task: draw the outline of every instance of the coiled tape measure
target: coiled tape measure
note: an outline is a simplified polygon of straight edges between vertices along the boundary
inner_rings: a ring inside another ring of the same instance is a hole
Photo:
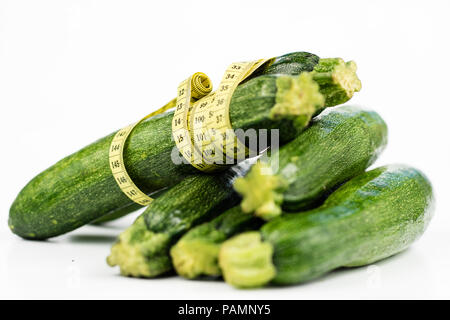
[[[224,158],[231,157],[240,157],[247,152],[245,145],[234,135],[229,116],[229,105],[234,91],[239,84],[270,59],[261,59],[256,61],[232,63],[228,66],[217,91],[213,92],[211,80],[203,73],[196,73],[180,83],[177,92],[177,97],[161,108],[151,113],[136,123],[119,130],[114,137],[110,146],[109,157],[111,171],[118,185],[124,194],[133,201],[144,206],[150,204],[153,199],[141,191],[133,182],[126,170],[123,155],[126,140],[134,128],[140,123],[145,120],[175,107],[172,123],[172,134],[177,147],[185,159],[196,168],[205,172],[210,172],[222,169],[225,165]]]

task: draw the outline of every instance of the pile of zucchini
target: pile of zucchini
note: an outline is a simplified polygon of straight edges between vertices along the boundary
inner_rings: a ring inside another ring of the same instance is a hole
[[[174,145],[171,133],[172,110],[138,124],[125,144],[124,159],[131,178],[145,193],[156,198],[128,229],[120,234],[107,259],[109,266],[119,266],[122,275],[147,278],[155,277],[175,270],[180,276],[190,279],[206,276],[221,277],[233,286],[245,288],[276,284],[294,284],[311,280],[337,268],[367,265],[395,254],[405,249],[424,232],[432,216],[433,198],[431,184],[419,170],[403,165],[390,165],[366,171],[375,161],[387,144],[387,125],[376,112],[353,106],[336,106],[347,102],[361,87],[354,61],[346,62],[339,58],[320,58],[312,53],[296,52],[272,59],[237,87],[230,104],[230,119],[234,129],[279,129],[281,147],[277,150],[264,150],[259,159],[249,159],[216,174],[204,174],[188,164],[175,164],[170,160]],[[121,192],[110,171],[108,159],[109,147],[115,132],[60,161],[31,180],[19,194],[10,209],[9,226],[13,233],[27,239],[42,240],[69,232],[88,223],[104,223],[140,208]]]

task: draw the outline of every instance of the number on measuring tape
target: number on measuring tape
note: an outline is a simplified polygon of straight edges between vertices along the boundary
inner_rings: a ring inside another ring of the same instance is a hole
[[[125,167],[123,155],[125,142],[133,130],[138,124],[147,119],[158,114],[160,114],[171,108],[175,107],[176,100],[174,99],[163,107],[151,113],[136,123],[122,129],[117,132],[112,141],[110,147],[109,154],[110,168],[114,178],[115,178],[117,184],[123,193],[131,200],[141,205],[145,206],[151,203],[153,199],[148,196],[137,187],[129,176]]]

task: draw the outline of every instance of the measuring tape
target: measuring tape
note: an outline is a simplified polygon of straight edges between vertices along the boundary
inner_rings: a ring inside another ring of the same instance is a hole
[[[133,182],[126,170],[123,157],[124,148],[126,140],[132,131],[138,124],[147,119],[175,107],[172,123],[172,134],[178,149],[185,159],[196,168],[205,172],[217,171],[225,166],[224,159],[242,157],[247,153],[247,148],[235,135],[232,129],[229,114],[229,106],[232,95],[238,84],[244,80],[256,70],[270,59],[261,59],[254,61],[233,63],[227,68],[217,91],[212,93],[212,84],[209,78],[204,74],[199,72],[194,74],[179,84],[177,93],[177,97],[161,108],[151,113],[136,123],[119,130],[114,137],[110,146],[109,157],[111,171],[118,185],[125,195],[133,201],[144,206],[150,204],[153,199],[141,191]]]
[[[118,185],[124,194],[133,201],[144,206],[150,204],[153,199],[141,191],[134,183],[128,174],[125,167],[123,153],[126,140],[134,128],[143,121],[149,118],[162,113],[174,107],[176,103],[176,99],[173,99],[163,107],[153,112],[141,119],[141,120],[118,131],[111,142],[109,153],[109,160],[111,171]]]
[[[243,158],[247,152],[247,148],[235,135],[232,129],[229,114],[229,106],[233,92],[239,84],[270,59],[261,59],[254,61],[233,63],[228,66],[217,91],[208,95],[212,88],[210,79],[204,73],[197,73],[186,79],[178,85],[177,103],[172,122],[172,134],[179,151],[188,162],[201,171],[208,172],[219,170],[226,166],[226,158]]]

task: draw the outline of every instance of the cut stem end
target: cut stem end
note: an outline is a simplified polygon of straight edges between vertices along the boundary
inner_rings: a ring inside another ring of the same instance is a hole
[[[344,103],[351,99],[355,92],[361,91],[361,82],[356,73],[357,67],[354,61],[345,62],[342,58],[327,58],[325,59],[320,59],[319,62],[311,73],[312,77],[320,85],[320,92],[325,96],[325,106],[329,107]]]
[[[323,108],[325,100],[323,96],[319,91],[319,86],[313,79],[310,73],[306,73],[306,72],[297,77],[291,76],[282,76],[278,78],[276,83],[277,87],[276,103],[271,110],[270,117],[275,120],[282,119],[301,119],[306,125],[314,114],[319,110]]]
[[[264,285],[271,281],[276,276],[276,269],[272,262],[273,248],[271,244],[266,242],[262,242],[260,232],[246,232],[228,240],[221,246],[219,254],[219,263],[222,270],[225,281],[234,286],[241,288],[246,288],[259,287]]]
[[[148,230],[146,226],[143,218],[138,218],[133,225],[120,234],[118,241],[112,246],[110,255],[106,258],[109,266],[120,266],[120,273],[125,276],[140,277],[154,277],[170,270],[171,266],[168,250],[169,246],[169,240],[166,235],[154,233]]]
[[[243,198],[241,205],[242,212],[249,213],[254,212],[255,215],[264,219],[269,220],[280,215],[281,211],[280,205],[283,199],[282,193],[286,186],[284,179],[273,173],[271,167],[264,162],[258,161],[252,168],[248,174],[244,177],[236,179],[234,186],[235,190],[241,194]]]
[[[202,275],[211,276],[219,276],[221,273],[218,263],[218,258],[220,245],[217,244],[212,241],[208,241],[203,239],[198,239],[186,240],[182,239],[174,246],[172,248],[170,253],[172,258],[173,264],[177,273],[184,278],[193,279]]]

